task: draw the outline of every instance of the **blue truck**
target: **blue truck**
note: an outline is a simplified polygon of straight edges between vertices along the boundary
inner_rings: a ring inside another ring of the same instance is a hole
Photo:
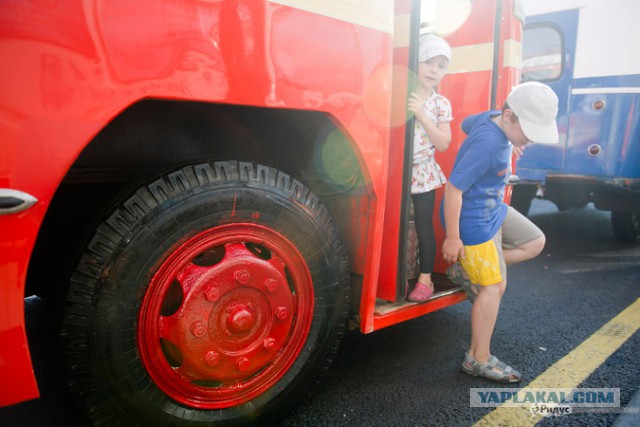
[[[559,144],[532,144],[517,161],[516,168],[519,184],[514,187],[511,204],[517,209],[526,214],[534,197],[551,200],[561,210],[583,207],[592,202],[598,210],[611,211],[612,229],[616,238],[625,241],[634,241],[640,239],[640,59],[636,45],[640,38],[640,3],[636,0],[527,0],[525,4],[526,22],[522,39],[522,81],[541,81],[552,87],[559,97],[559,113],[557,119],[560,135]]]

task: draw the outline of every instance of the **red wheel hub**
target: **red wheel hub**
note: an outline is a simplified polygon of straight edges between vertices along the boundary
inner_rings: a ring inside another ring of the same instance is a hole
[[[255,224],[230,224],[206,231],[188,240],[168,256],[153,277],[142,303],[139,316],[138,344],[143,364],[158,387],[174,399],[186,405],[206,409],[219,409],[233,406],[249,401],[273,386],[288,370],[300,352],[308,335],[313,315],[313,286],[305,260],[290,241],[274,230]]]

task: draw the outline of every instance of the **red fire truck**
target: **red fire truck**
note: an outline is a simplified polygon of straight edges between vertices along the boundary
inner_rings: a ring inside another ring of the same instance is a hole
[[[518,0],[429,1],[391,0],[306,1],[302,0],[38,1],[4,0],[0,17],[0,311],[0,406],[39,397],[25,329],[24,298],[35,294],[57,308],[50,322],[59,325],[61,367],[72,395],[91,422],[98,424],[235,424],[271,418],[283,412],[326,371],[348,323],[366,334],[464,301],[464,292],[437,274],[435,297],[423,304],[408,303],[403,296],[411,274],[410,160],[412,119],[407,115],[406,100],[417,58],[417,39],[421,30],[440,32],[452,46],[452,64],[439,90],[453,102],[453,146],[437,159],[447,174],[463,137],[457,126],[465,116],[500,105],[519,77],[522,12]],[[451,18],[459,21],[455,28],[437,27]],[[434,218],[440,244],[444,236],[438,219]],[[447,266],[438,258],[436,274]]]

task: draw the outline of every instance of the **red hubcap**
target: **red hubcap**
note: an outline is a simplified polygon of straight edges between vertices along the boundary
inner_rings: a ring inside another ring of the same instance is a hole
[[[249,401],[273,386],[288,370],[300,352],[308,335],[313,315],[313,286],[305,260],[290,241],[274,230],[255,224],[230,224],[206,231],[186,241],[164,261],[152,279],[142,302],[139,316],[138,345],[143,364],[158,387],[175,400],[189,406],[206,409],[219,409],[234,406]]]

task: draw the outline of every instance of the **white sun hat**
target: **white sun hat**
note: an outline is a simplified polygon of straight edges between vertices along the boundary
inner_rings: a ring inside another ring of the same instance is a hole
[[[532,81],[523,83],[515,87],[510,93],[507,98],[507,103],[510,109],[515,113],[519,120],[524,135],[532,142],[547,143],[558,143],[558,131],[555,118],[558,112],[558,97],[549,86],[541,83]]]

